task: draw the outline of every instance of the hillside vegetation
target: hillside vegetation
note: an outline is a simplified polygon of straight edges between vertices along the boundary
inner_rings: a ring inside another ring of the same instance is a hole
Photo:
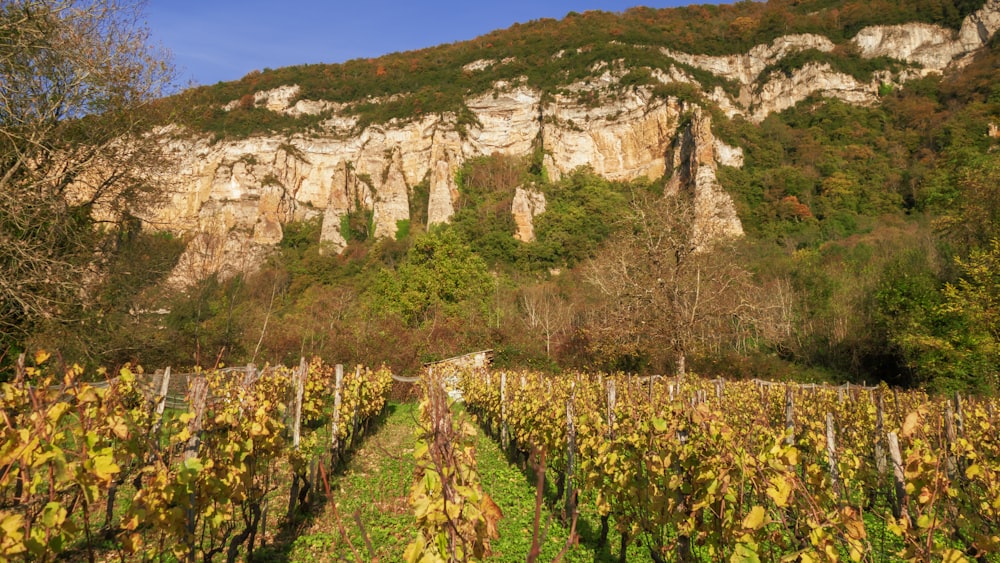
[[[576,367],[655,372],[686,369],[735,377],[853,380],[994,393],[1000,364],[1000,280],[1000,149],[989,125],[1000,123],[1000,39],[995,38],[964,68],[883,90],[879,104],[865,108],[815,96],[759,123],[727,118],[709,103],[715,134],[745,152],[744,168],[719,167],[721,185],[734,197],[747,236],[708,257],[676,247],[642,247],[644,234],[669,232],[689,236],[660,196],[666,179],[614,183],[583,168],[552,182],[544,169],[542,149],[524,156],[486,156],[468,161],[458,175],[460,196],[451,225],[428,229],[420,212],[399,226],[397,240],[371,240],[371,217],[359,212],[343,222],[349,245],[340,257],[320,252],[318,222],[289,225],[279,249],[258,274],[211,280],[176,294],[132,272],[130,255],[163,272],[177,258],[179,241],[139,232],[123,238],[120,265],[74,323],[44,323],[25,347],[60,341],[64,357],[109,364],[135,360],[151,365],[210,363],[220,357],[231,363],[266,358],[287,362],[309,353],[340,361],[389,362],[397,371],[412,371],[422,362],[482,348],[496,349],[496,362],[554,370]],[[221,105],[279,85],[299,84],[301,99],[341,102],[359,118],[359,126],[439,112],[462,112],[464,96],[490,91],[494,80],[524,78],[547,94],[593,75],[596,62],[623,59],[628,69],[620,87],[651,83],[643,67],[664,65],[660,46],[689,53],[734,54],[788,33],[819,33],[842,45],[865,25],[919,21],[958,28],[964,16],[984,5],[981,0],[867,1],[781,0],[663,10],[636,8],[621,14],[590,12],[518,25],[466,42],[334,65],[311,65],[256,72],[236,82],[199,87],[161,101],[158,109],[219,138],[272,131],[303,132],[323,116],[295,118],[248,104],[227,113]],[[537,242],[517,242],[510,212],[515,187],[525,185],[547,194],[547,211],[536,218]],[[666,295],[667,308],[646,307],[608,276],[622,256],[636,257],[627,274],[640,286],[645,272],[669,272],[644,279]],[[895,62],[863,59],[840,47],[829,53],[804,52],[781,63],[785,71],[820,58],[860,76]],[[481,59],[500,61],[489,75],[464,72],[462,66]],[[690,308],[690,297],[712,295],[712,307]],[[697,91],[663,87],[662,95],[698,97]],[[733,86],[687,68],[704,85]],[[427,185],[412,186],[412,201],[426,200]]]
[[[664,68],[672,63],[693,75],[708,90],[717,85],[731,90],[734,86],[704,71],[674,61],[659,51],[660,47],[691,54],[724,55],[742,53],[783,35],[803,33],[821,34],[840,46],[865,26],[925,22],[958,29],[964,17],[982,7],[984,0],[879,0],[875,1],[775,0],[767,2],[745,1],[720,5],[697,5],[671,9],[633,8],[622,13],[594,11],[568,14],[563,20],[541,19],[499,30],[473,40],[368,59],[356,59],[340,64],[313,64],[255,71],[237,81],[203,86],[185,92],[166,103],[172,108],[181,108],[184,122],[223,137],[265,132],[309,129],[319,121],[315,116],[295,118],[272,113],[251,104],[253,93],[295,83],[301,87],[299,98],[348,104],[348,110],[359,117],[358,128],[392,119],[407,119],[428,113],[453,112],[462,115],[464,97],[491,92],[496,81],[525,81],[530,86],[552,94],[571,83],[597,77],[602,62],[622,60],[633,71],[620,85],[657,84],[644,68]],[[864,61],[846,48],[832,54],[804,52],[785,61],[786,70],[810,60],[827,60],[837,69],[861,77],[875,68],[884,68],[888,61]],[[466,65],[482,60],[494,62],[488,74],[465,71]],[[222,111],[221,106],[235,100],[245,100],[240,111]]]

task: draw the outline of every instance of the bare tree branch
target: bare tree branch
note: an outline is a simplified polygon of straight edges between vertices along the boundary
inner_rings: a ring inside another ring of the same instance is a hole
[[[117,226],[150,203],[158,191],[156,172],[166,163],[148,123],[149,103],[162,96],[173,75],[166,55],[147,46],[148,30],[141,24],[142,4],[128,0],[9,0],[0,5],[0,137],[0,325],[10,329],[9,334],[24,334],[40,319],[70,319],[73,309],[87,303],[88,290],[99,276],[107,252],[113,250]],[[113,228],[97,228],[99,223]]]
[[[606,352],[628,355],[648,354],[661,360],[673,359],[678,374],[684,375],[687,355],[703,349],[712,339],[726,332],[745,300],[749,298],[750,274],[738,264],[733,240],[722,233],[712,233],[703,227],[695,229],[695,211],[693,201],[683,194],[655,198],[638,193],[634,200],[629,223],[586,268],[586,279],[606,297],[601,321],[596,328]]]

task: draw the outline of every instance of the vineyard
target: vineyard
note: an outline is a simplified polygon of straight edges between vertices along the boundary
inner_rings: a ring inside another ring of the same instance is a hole
[[[1000,543],[1000,441],[995,433],[997,400],[957,396],[945,398],[885,387],[827,386],[573,373],[560,375],[435,367],[420,379],[420,407],[401,422],[416,441],[406,452],[405,501],[410,513],[398,534],[410,544],[387,557],[414,562],[485,560],[553,560],[752,561],[999,561]],[[273,559],[255,557],[274,526],[331,497],[331,483],[384,408],[394,377],[386,370],[344,370],[317,360],[294,367],[230,368],[183,374],[125,369],[100,383],[85,383],[78,367],[57,375],[43,353],[2,387],[3,417],[0,466],[0,560],[236,561]],[[496,442],[519,477],[535,513],[520,525],[523,553],[493,551],[504,538],[503,520],[521,518],[503,500],[491,497],[493,475],[480,469],[481,433]],[[332,500],[325,507],[340,536],[312,558],[370,560],[378,549],[357,510],[352,524]],[[551,526],[566,539],[542,549]],[[447,387],[456,385],[465,406],[455,405]]]
[[[39,354],[34,368],[20,366],[13,382],[3,384],[0,457],[0,560],[94,559],[209,561],[222,556],[228,561],[252,559],[255,544],[263,535],[268,511],[286,511],[290,517],[301,503],[311,502],[327,472],[349,448],[354,447],[370,421],[382,411],[392,382],[389,371],[360,368],[346,374],[317,360],[292,368],[212,370],[191,374],[185,400],[168,408],[169,369],[159,377],[158,393],[150,393],[148,377],[126,368],[103,384],[82,383],[83,371],[75,367],[58,376],[45,367],[46,355]]]
[[[898,392],[886,388],[789,386],[747,381],[686,380],[579,374],[554,378],[532,373],[469,372],[462,375],[461,386],[467,405],[515,457],[543,450],[557,479],[566,515],[591,510],[601,516],[603,542],[612,527],[621,536],[621,561],[628,543],[641,541],[654,561],[884,561],[997,561],[1000,550],[1000,444],[996,432],[996,400],[933,398],[919,392]]]

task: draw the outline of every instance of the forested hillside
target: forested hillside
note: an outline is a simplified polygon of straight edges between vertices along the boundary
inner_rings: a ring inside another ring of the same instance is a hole
[[[535,20],[468,41],[331,65],[304,65],[253,72],[238,81],[197,88],[183,94],[181,107],[194,108],[184,118],[191,124],[222,136],[314,126],[316,118],[288,119],[252,106],[253,93],[295,83],[302,87],[300,98],[347,104],[360,118],[358,127],[395,118],[409,119],[420,114],[461,110],[465,97],[491,91],[496,80],[526,80],[528,85],[553,93],[577,80],[596,78],[595,63],[617,60],[634,69],[620,85],[656,84],[644,67],[672,62],[658,47],[694,54],[727,55],[747,52],[754,46],[768,44],[779,36],[808,33],[821,35],[843,45],[864,26],[927,22],[958,30],[964,17],[982,7],[985,0],[879,0],[870,2],[850,0],[774,0],[766,2],[744,1],[719,5],[696,5],[671,9],[633,8],[623,13],[592,11],[568,14],[563,20]],[[784,63],[784,71],[812,60],[829,61],[852,74],[863,74],[884,66],[888,61],[864,61],[847,48],[832,54],[807,51]],[[702,83],[731,88],[736,86],[702,71],[687,67]],[[488,74],[470,73],[466,65],[482,60],[501,62]],[[218,108],[230,101],[244,97],[243,112],[227,112]],[[373,103],[383,97],[391,97],[390,103]]]
[[[155,103],[154,118],[217,142],[260,135],[309,135],[335,112],[354,117],[353,130],[453,112],[458,131],[477,126],[465,100],[492,92],[498,82],[521,83],[548,96],[572,96],[595,105],[644,88],[655,98],[677,101],[710,117],[715,137],[743,151],[743,166],[719,165],[717,180],[734,201],[745,236],[705,241],[692,229],[694,209],[683,197],[663,197],[672,176],[613,182],[584,167],[557,178],[546,169],[544,145],[523,155],[488,154],[464,161],[457,175],[458,198],[449,224],[427,227],[427,181],[409,187],[410,220],[400,221],[394,238],[375,238],[372,212],[358,203],[339,225],[348,247],[340,254],[323,251],[319,219],[285,225],[279,246],[255,273],[211,277],[185,289],[161,283],[176,263],[187,239],[146,228],[124,231],[103,259],[106,281],[57,317],[34,319],[21,337],[8,338],[6,360],[33,347],[57,348],[66,360],[105,365],[134,361],[156,366],[271,360],[288,362],[313,353],[337,362],[388,363],[404,373],[423,362],[477,349],[494,348],[497,363],[553,370],[584,367],[657,373],[691,370],[711,376],[876,381],[946,390],[996,391],[1000,362],[1000,40],[995,35],[964,64],[880,87],[876,104],[860,105],[816,95],[758,121],[727,112],[707,94],[716,88],[738,97],[741,85],[670,55],[737,55],[790,34],[817,34],[834,42],[831,51],[801,50],[760,74],[780,76],[817,61],[864,82],[881,71],[903,72],[916,66],[893,57],[862,57],[849,41],[866,26],[926,22],[956,31],[984,0],[776,0],[671,9],[635,8],[621,14],[589,12],[522,24],[469,41],[341,64],[265,69],[239,81],[195,88]],[[296,99],[333,104],[319,113],[294,115],[262,108],[253,94],[291,84],[301,87]],[[522,186],[545,195],[546,208],[534,218],[534,242],[517,241],[512,202]],[[567,86],[600,79],[609,61],[621,66],[620,78],[601,95]],[[653,70],[672,66],[695,78],[698,84],[663,83]],[[490,65],[489,74],[468,70],[478,60]]]

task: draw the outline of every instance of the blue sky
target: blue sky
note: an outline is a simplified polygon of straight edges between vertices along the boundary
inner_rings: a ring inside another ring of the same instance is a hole
[[[153,41],[173,52],[181,84],[208,84],[239,79],[250,71],[309,63],[336,63],[356,58],[376,56],[471,39],[494,30],[541,18],[561,18],[571,11],[602,10],[619,12],[633,6],[669,7],[708,1],[674,0],[519,0],[410,0],[283,0],[148,0],[146,14]]]

